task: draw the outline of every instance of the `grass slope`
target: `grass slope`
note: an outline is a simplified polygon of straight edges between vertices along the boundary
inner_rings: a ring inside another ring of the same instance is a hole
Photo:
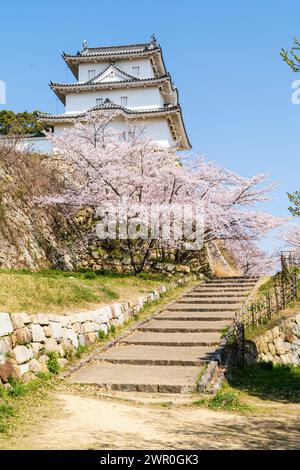
[[[55,270],[46,270],[37,272],[8,270],[0,270],[0,310],[10,312],[23,312],[34,313],[38,312],[57,313],[65,313],[82,309],[91,309],[97,305],[110,303],[114,301],[133,300],[159,286],[168,284],[170,280],[159,274],[147,274],[143,273],[137,276],[108,273],[96,273],[92,271],[78,272],[66,272]]]

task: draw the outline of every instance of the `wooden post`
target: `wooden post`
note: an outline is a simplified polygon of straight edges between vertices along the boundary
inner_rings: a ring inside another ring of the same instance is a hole
[[[271,301],[271,297],[269,291],[267,294],[267,304],[268,316],[270,320],[272,317]]]
[[[293,288],[293,295],[295,300],[297,299],[298,295],[298,277],[296,271],[295,274],[294,272],[292,276]]]
[[[282,296],[283,304],[283,308],[286,308],[287,303],[286,294],[286,288],[284,279],[282,279]]]
[[[237,344],[237,359],[239,364],[243,366],[244,366],[245,360],[245,330],[244,323],[240,321],[236,321],[235,323],[235,327]]]
[[[279,310],[278,292],[277,291],[277,280],[275,279],[274,289],[275,295],[276,310],[276,314],[278,314]]]

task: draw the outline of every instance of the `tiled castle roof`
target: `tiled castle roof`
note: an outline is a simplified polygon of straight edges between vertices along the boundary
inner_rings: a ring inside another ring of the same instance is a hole
[[[147,52],[154,52],[160,50],[160,46],[155,42],[151,42],[147,43],[128,45],[110,46],[96,47],[88,47],[82,51],[78,51],[75,55],[63,53],[64,57],[94,57],[98,56],[125,55],[139,54]]]
[[[99,111],[108,109],[113,110],[122,110],[126,114],[133,114],[135,115],[142,114],[165,113],[169,111],[179,111],[181,110],[179,105],[169,106],[165,106],[157,108],[144,108],[134,109],[126,108],[120,105],[114,103],[110,100],[106,99],[102,105],[95,106],[91,108],[85,112],[74,113],[56,114],[57,115],[51,114],[39,113],[37,117],[41,120],[63,119],[62,120],[73,118],[83,117],[87,115],[87,113],[99,110]]]
[[[71,113],[59,115],[39,114],[38,118],[42,123],[50,125],[59,122],[73,122],[77,119],[84,119],[90,112],[101,111],[118,111],[125,116],[135,117],[145,116],[150,118],[159,115],[167,115],[170,120],[170,128],[175,140],[179,142],[179,148],[183,149],[192,148],[188,138],[183,119],[180,105],[168,105],[158,108],[129,109],[111,102],[108,98],[103,104],[92,108],[85,112],[77,113]],[[182,135],[181,139],[178,139],[178,135]]]
[[[173,86],[170,75],[168,74],[162,76],[151,78],[138,78],[129,76],[129,78],[125,80],[113,81],[97,82],[95,81],[96,77],[92,79],[87,82],[78,82],[69,84],[65,83],[58,83],[51,81],[49,85],[56,94],[63,104],[65,104],[65,97],[67,93],[74,90],[79,91],[83,91],[100,90],[122,88],[134,87],[157,86],[164,86],[169,94],[177,93],[177,89]]]
[[[153,61],[153,65],[157,70],[155,75],[161,75],[167,73],[163,58],[161,47],[153,37],[151,42],[146,43],[121,46],[87,47],[75,54],[71,54],[63,52],[62,56],[65,61],[77,79],[78,77],[78,65],[81,63],[92,61],[100,62],[121,59],[127,59],[143,57],[150,57]]]

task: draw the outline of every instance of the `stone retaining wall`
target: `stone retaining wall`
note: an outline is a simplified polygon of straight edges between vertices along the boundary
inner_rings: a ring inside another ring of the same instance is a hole
[[[76,352],[79,345],[89,346],[99,339],[99,332],[108,333],[110,327],[121,325],[140,311],[145,304],[159,298],[162,294],[171,289],[186,284],[192,277],[180,279],[140,297],[137,302],[125,302],[104,306],[92,311],[88,311],[74,314],[68,316],[42,313],[38,314],[15,313],[11,314],[0,312],[0,384],[8,382],[9,377],[19,378],[23,376],[30,378],[32,374],[48,371],[47,364],[49,352],[56,352],[61,368],[66,365],[71,354]]]
[[[276,364],[285,364],[300,365],[300,314],[282,321],[279,324],[253,340],[246,342],[245,349],[245,359],[247,364],[249,364],[260,361],[269,362]]]

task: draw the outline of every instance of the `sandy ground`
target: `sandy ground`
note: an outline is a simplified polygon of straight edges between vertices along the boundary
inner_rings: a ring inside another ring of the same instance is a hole
[[[270,404],[270,411],[256,414],[240,414],[229,412],[214,411],[193,406],[191,397],[161,395],[159,399],[146,395],[134,397],[131,393],[130,400],[127,394],[107,396],[101,393],[74,389],[69,391],[63,390],[56,393],[53,401],[32,418],[31,422],[27,425],[13,438],[0,443],[1,448],[12,449],[184,449],[300,449],[300,405],[279,405],[274,407],[274,403]],[[269,403],[263,403],[264,411]],[[169,398],[174,404],[168,403]]]

